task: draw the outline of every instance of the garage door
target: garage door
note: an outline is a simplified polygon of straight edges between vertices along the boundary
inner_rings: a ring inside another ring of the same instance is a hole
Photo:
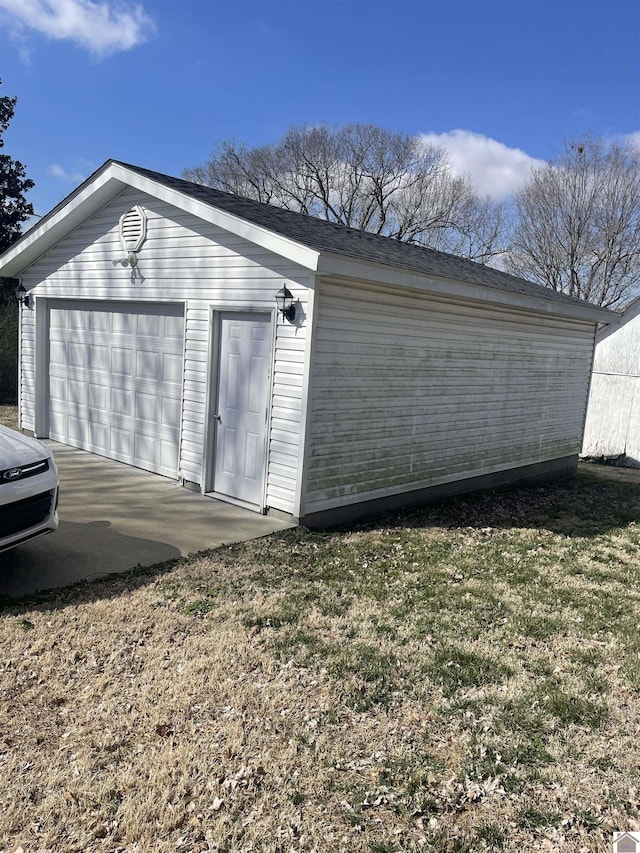
[[[50,423],[49,435],[52,439],[170,477],[177,477],[184,340],[183,307],[175,305],[61,303],[50,308],[50,356],[49,361]]]

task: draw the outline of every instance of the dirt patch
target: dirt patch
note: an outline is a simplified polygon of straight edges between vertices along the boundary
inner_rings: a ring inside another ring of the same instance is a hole
[[[640,485],[640,468],[633,468],[594,462],[580,462],[579,467],[580,471],[597,477],[609,479],[619,482]]]

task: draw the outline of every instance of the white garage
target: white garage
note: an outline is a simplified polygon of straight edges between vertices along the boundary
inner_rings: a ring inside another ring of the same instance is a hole
[[[108,161],[0,257],[0,275],[23,289],[20,322],[19,416],[21,429],[176,479],[183,486],[262,512],[277,511],[310,526],[321,526],[458,492],[574,473],[581,446],[596,326],[617,321],[616,315],[471,261],[306,216],[123,163]]]
[[[52,439],[157,473],[176,478],[178,469],[184,338],[184,314],[182,305],[160,305],[58,302],[49,305],[49,434]]]

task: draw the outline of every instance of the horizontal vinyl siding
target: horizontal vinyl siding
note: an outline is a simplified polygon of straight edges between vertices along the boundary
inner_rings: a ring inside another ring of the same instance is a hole
[[[207,392],[210,384],[209,322],[210,308],[233,311],[249,308],[270,311],[274,308],[274,295],[285,281],[306,316],[308,272],[269,251],[138,191],[127,190],[26,270],[22,282],[37,298],[92,299],[116,301],[186,302],[186,324],[180,477],[201,485],[203,466]],[[300,435],[305,323],[296,326],[280,321],[277,326],[272,405],[272,426],[269,439],[271,453],[267,476],[267,505],[288,512],[294,511]],[[118,225],[120,216],[137,203],[148,213],[147,238],[138,254],[137,269],[114,267],[111,260],[126,256],[119,241]],[[35,362],[32,354],[35,329],[23,319],[23,362],[21,382],[24,426],[33,422]]]
[[[34,307],[21,306],[20,317],[20,365],[18,398],[19,402],[19,423],[22,429],[35,432],[36,367],[36,335],[35,312]]]
[[[313,396],[303,514],[351,503],[576,454],[580,448],[593,341],[593,325],[492,308],[419,297],[391,295],[376,291],[321,282],[317,293],[318,317],[313,344]]]
[[[185,368],[183,394],[183,415],[180,460],[182,477],[189,482],[201,484],[204,446],[206,411],[206,397],[209,380],[208,328],[209,320],[209,306],[205,303],[189,299],[187,304],[186,317],[185,350]]]
[[[302,414],[305,344],[305,339],[296,327],[288,323],[278,322],[276,333],[276,348],[274,366],[269,462],[269,498],[271,505],[277,508],[283,508],[283,502],[288,500],[287,496],[295,493],[299,460],[302,458],[300,442]]]

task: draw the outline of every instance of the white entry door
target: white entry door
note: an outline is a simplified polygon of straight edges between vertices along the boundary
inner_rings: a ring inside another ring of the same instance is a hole
[[[219,374],[216,419],[216,432],[214,474],[214,492],[245,502],[261,506],[266,459],[266,437],[271,345],[271,327],[269,315],[246,313],[222,313],[220,322]]]

